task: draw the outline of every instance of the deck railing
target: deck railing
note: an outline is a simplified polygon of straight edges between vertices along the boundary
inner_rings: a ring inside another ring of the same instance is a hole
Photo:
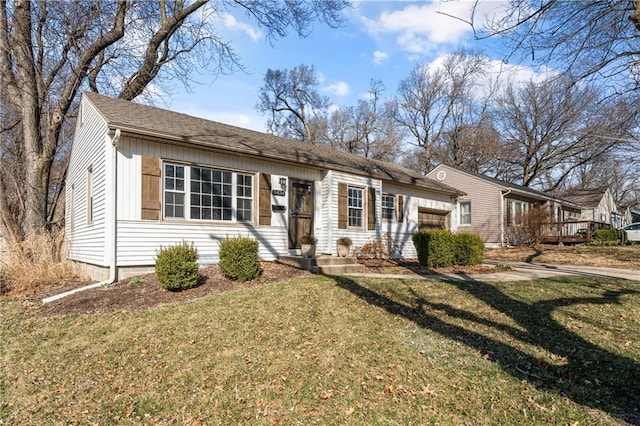
[[[613,226],[608,223],[592,221],[564,221],[562,222],[555,222],[543,224],[542,239],[542,243],[583,243],[590,240],[594,231],[600,229],[608,229]]]

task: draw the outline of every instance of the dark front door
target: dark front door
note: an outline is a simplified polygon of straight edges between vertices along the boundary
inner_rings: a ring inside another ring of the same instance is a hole
[[[313,235],[313,213],[314,209],[313,196],[313,182],[300,180],[290,179],[289,198],[289,248],[294,249],[300,248],[299,238],[305,235]]]

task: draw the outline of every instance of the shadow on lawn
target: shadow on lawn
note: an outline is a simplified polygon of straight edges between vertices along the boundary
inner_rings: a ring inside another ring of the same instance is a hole
[[[593,344],[565,328],[552,318],[552,314],[557,308],[579,304],[597,304],[602,305],[619,304],[621,296],[640,292],[631,288],[605,292],[602,296],[566,298],[544,300],[530,304],[513,299],[491,284],[479,281],[451,281],[446,283],[467,293],[513,319],[524,331],[477,315],[472,312],[458,309],[450,305],[430,302],[410,288],[413,298],[410,306],[374,291],[347,277],[333,277],[338,285],[371,304],[382,308],[391,314],[405,318],[420,326],[462,343],[481,352],[487,359],[498,364],[507,373],[521,380],[525,380],[542,390],[560,393],[577,403],[602,410],[633,424],[640,425],[640,364],[633,359],[615,354]],[[514,347],[458,325],[451,324],[430,313],[429,310],[438,310],[453,318],[458,318],[491,327],[506,333],[519,340],[545,349],[567,361],[560,365],[550,364]]]

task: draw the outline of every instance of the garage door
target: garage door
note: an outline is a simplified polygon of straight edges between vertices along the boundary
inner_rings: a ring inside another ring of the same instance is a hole
[[[425,209],[419,209],[418,214],[418,226],[419,230],[438,229],[449,229],[449,212],[437,211]]]

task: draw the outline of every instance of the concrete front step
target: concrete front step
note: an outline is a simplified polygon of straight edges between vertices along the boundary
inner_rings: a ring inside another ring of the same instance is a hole
[[[361,273],[365,271],[365,266],[360,264],[354,264],[333,265],[325,266],[315,266],[311,268],[311,272],[318,274],[329,275],[338,275],[354,273]]]
[[[306,258],[299,256],[278,256],[279,261],[299,268],[309,270],[314,273],[321,274],[339,275],[349,273],[357,273],[364,272],[365,266],[357,263],[356,257],[338,257],[327,255],[322,255],[314,258]]]

